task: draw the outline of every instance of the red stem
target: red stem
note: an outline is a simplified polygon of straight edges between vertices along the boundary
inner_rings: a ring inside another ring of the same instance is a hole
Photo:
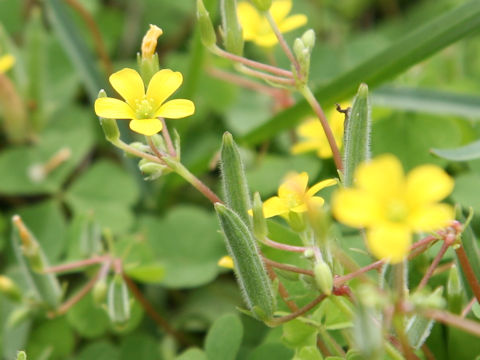
[[[463,271],[468,282],[478,302],[480,303],[480,285],[473,270],[463,247],[462,245],[455,250]]]
[[[427,271],[423,277],[416,290],[417,291],[419,291],[425,287],[432,276],[434,272],[446,251],[447,251],[449,246],[447,242],[443,242],[442,246],[440,250],[435,257]]]

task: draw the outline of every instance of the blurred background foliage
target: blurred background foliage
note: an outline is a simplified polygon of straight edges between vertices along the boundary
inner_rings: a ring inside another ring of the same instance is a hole
[[[188,347],[158,328],[133,299],[130,323],[120,329],[111,325],[106,312],[88,295],[63,316],[48,320],[44,313],[30,312],[12,326],[12,318],[25,309],[0,294],[0,353],[3,359],[13,359],[17,350],[26,349],[30,359],[243,359],[291,359],[297,328],[270,329],[234,310],[242,304],[232,273],[217,266],[218,259],[226,253],[210,203],[176,175],[167,176],[145,183],[133,159],[124,157],[105,141],[91,104],[101,87],[113,94],[106,83],[109,71],[135,66],[141,39],[151,22],[164,30],[157,49],[162,66],[183,72],[185,81],[177,96],[194,100],[197,108],[194,117],[168,122],[181,134],[183,163],[219,192],[219,172],[213,164],[225,129],[240,140],[251,188],[266,198],[274,193],[283,176],[290,170],[307,171],[312,181],[336,175],[331,159],[320,160],[313,154],[290,156],[291,132],[278,130],[260,143],[249,140],[249,135],[273,118],[272,98],[210,76],[211,67],[229,69],[232,65],[209,54],[202,46],[195,23],[195,0],[80,0],[0,0],[0,54],[13,53],[17,65],[8,73],[25,106],[25,123],[16,128],[8,120],[8,104],[1,103],[2,128],[0,150],[0,271],[15,280],[25,294],[31,290],[22,277],[10,243],[10,217],[19,214],[41,243],[51,265],[83,259],[102,252],[100,232],[111,230],[114,254],[124,257],[125,268],[160,314],[176,329],[187,336]],[[467,161],[457,162],[431,155],[430,149],[457,148],[478,139],[480,112],[480,29],[394,77],[383,77],[372,90],[373,112],[372,146],[374,155],[390,151],[400,158],[407,169],[426,162],[444,166],[457,178],[452,200],[480,212],[480,161],[467,156]],[[457,0],[295,0],[293,13],[306,13],[318,39],[312,56],[311,79],[314,88],[320,87],[395,43],[407,33],[467,1]],[[437,359],[472,359],[472,354],[480,354],[480,343],[464,333],[436,325],[428,342]],[[71,273],[61,275],[68,296],[81,287],[92,274],[89,270]],[[36,166],[44,166],[64,148],[71,155],[40,179],[33,174]],[[345,320],[326,304],[317,311],[332,328],[341,329]],[[299,240],[279,223],[270,222],[271,232],[278,241],[295,243]],[[102,62],[97,40],[81,12],[93,17],[107,53]],[[246,56],[267,61],[268,55],[247,43]],[[278,261],[296,263],[287,254],[272,249],[267,255]],[[218,21],[218,2],[213,0],[205,2],[214,18]],[[342,244],[345,248],[363,247],[355,235]],[[136,140],[123,123],[122,136],[127,143]],[[287,63],[277,48],[273,56],[285,67]],[[290,43],[303,32],[299,30],[285,35]],[[358,253],[355,260],[365,264],[369,257]],[[421,269],[429,262],[419,260],[414,265]],[[184,350],[191,345],[200,348]]]

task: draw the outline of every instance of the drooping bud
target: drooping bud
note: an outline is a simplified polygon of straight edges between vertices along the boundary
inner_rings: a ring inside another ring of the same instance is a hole
[[[222,31],[224,39],[224,43],[226,50],[238,56],[242,56],[243,52],[244,41],[243,36],[243,32],[238,20],[237,13],[237,9],[236,0],[221,0]]]
[[[200,37],[202,42],[205,47],[210,48],[214,47],[216,43],[216,36],[215,31],[208,12],[205,7],[202,0],[197,0],[197,19],[200,29]]]
[[[313,29],[309,29],[302,35],[301,39],[305,47],[309,49],[311,51],[313,48],[315,44],[315,37],[316,39],[315,33]]]
[[[100,117],[99,116],[99,120],[106,139],[110,142],[114,144],[120,139],[120,132],[117,123],[115,119],[108,119]],[[107,96],[105,90],[101,89],[103,90],[100,90],[97,98],[102,98]]]
[[[123,278],[120,274],[116,274],[111,281],[109,286],[108,293],[107,302],[108,314],[112,323],[119,326],[123,326],[130,318],[130,303],[129,299],[127,286]]]
[[[331,295],[333,286],[333,276],[330,268],[328,264],[324,261],[320,261],[315,264],[314,269],[314,276],[316,283],[318,287],[323,293],[327,295]]]

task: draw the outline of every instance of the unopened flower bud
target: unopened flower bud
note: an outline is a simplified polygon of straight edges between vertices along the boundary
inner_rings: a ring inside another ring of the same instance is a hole
[[[100,116],[99,120],[106,139],[111,142],[115,143],[119,140],[120,136],[120,132],[117,124],[115,119],[111,119],[101,118]],[[107,96],[105,90],[101,89],[103,90],[100,90],[97,98],[102,98]]]
[[[296,38],[293,45],[293,49],[297,59],[300,60],[301,57],[303,57],[303,50],[305,49],[305,45],[302,40],[301,38]]]
[[[98,306],[103,305],[107,297],[107,293],[108,289],[106,280],[105,279],[101,279],[96,282],[92,290],[92,295],[94,303]]]
[[[153,55],[155,52],[157,44],[157,39],[163,34],[163,30],[158,27],[155,25],[150,24],[150,28],[149,29],[143,38],[141,47],[142,53],[142,57],[145,59],[151,59]]]
[[[16,302],[20,301],[22,296],[21,297],[21,292],[17,285],[8,277],[6,276],[0,275],[0,292],[7,297],[12,300]]]
[[[157,179],[168,171],[168,167],[166,165],[160,164],[153,162],[151,162],[145,159],[142,159],[139,163],[139,168],[142,173],[142,174],[146,176],[145,179],[148,180],[153,180]]]
[[[27,360],[27,356],[25,352],[23,351],[19,351],[17,352],[17,356],[16,360]]]
[[[333,286],[333,276],[329,265],[325,262],[322,261],[315,264],[314,269],[314,275],[316,283],[318,287],[323,293],[327,295],[331,295]]]
[[[315,44],[315,33],[313,29],[309,29],[302,35],[301,39],[305,47],[309,49],[311,51],[313,48]]]
[[[224,43],[226,50],[238,56],[242,56],[243,52],[244,42],[243,36],[243,32],[238,20],[237,13],[236,4],[236,0],[221,0],[222,31],[224,39]]]
[[[122,326],[130,319],[130,304],[127,287],[124,280],[120,274],[116,274],[110,283],[108,291],[107,306],[110,319],[115,325]]]
[[[251,0],[253,4],[257,9],[258,11],[263,12],[264,12],[269,10],[272,4],[272,0]]]

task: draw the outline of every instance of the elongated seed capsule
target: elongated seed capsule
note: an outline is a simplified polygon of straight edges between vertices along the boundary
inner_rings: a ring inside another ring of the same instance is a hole
[[[201,40],[204,46],[208,48],[214,47],[216,43],[216,36],[215,31],[208,12],[204,5],[203,0],[197,0],[197,20],[199,25],[200,35]]]
[[[25,277],[30,284],[31,288],[33,288],[39,300],[49,309],[56,309],[60,303],[62,293],[60,285],[57,278],[54,274],[45,274],[41,272],[50,266],[46,257],[37,240],[21,220],[20,216],[16,215],[12,217],[13,228],[12,235],[12,245]]]
[[[359,164],[370,159],[370,144],[371,112],[371,108],[368,95],[368,86],[365,84],[361,84],[355,97],[345,126],[344,143],[344,186],[349,187],[353,185],[354,177],[354,171]]]
[[[248,228],[238,215],[233,211],[222,204],[216,202],[215,207],[225,239],[227,249],[234,262],[234,270],[241,290],[248,309],[251,310],[254,316],[261,320],[267,320],[271,318],[275,309],[275,299],[270,281],[267,274],[258,250],[253,236]]]
[[[455,265],[450,268],[449,275],[447,285],[447,302],[449,311],[456,314],[460,314],[462,309],[463,301],[463,292],[464,292],[460,278],[460,275],[456,266]]]
[[[237,213],[243,221],[250,229],[250,219],[248,214],[248,210],[251,209],[251,203],[249,190],[242,160],[237,146],[234,141],[232,135],[228,132],[224,132],[221,150],[221,159],[222,181],[227,206]]]
[[[244,39],[243,38],[243,32],[238,20],[237,13],[237,7],[236,0],[221,0],[221,4],[222,29],[224,40],[224,44],[227,51],[240,56],[243,54]]]
[[[252,212],[253,218],[253,231],[258,241],[263,242],[267,236],[268,230],[266,220],[264,216],[263,209],[263,204],[259,193],[257,191],[254,195]]]

